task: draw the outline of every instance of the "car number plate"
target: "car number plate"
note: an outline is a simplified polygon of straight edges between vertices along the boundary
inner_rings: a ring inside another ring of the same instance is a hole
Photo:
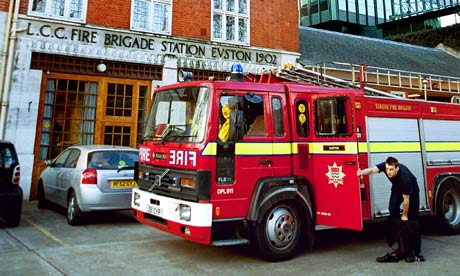
[[[137,183],[133,180],[119,180],[117,181],[111,181],[111,188],[118,189],[128,188],[132,188],[137,187]]]
[[[162,208],[158,206],[152,205],[148,205],[147,208],[147,213],[151,214],[152,215],[161,217],[162,215]]]

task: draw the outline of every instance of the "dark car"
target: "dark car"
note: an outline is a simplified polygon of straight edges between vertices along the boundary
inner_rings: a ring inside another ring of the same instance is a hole
[[[23,198],[23,193],[21,187],[19,186],[20,178],[20,167],[16,151],[14,145],[10,142],[0,140],[0,215],[5,221],[6,225],[11,226],[17,226],[20,222]]]

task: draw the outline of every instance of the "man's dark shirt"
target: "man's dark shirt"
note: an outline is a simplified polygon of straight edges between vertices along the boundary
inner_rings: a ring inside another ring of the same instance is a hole
[[[391,192],[392,192],[389,209],[390,209],[390,215],[399,215],[400,206],[403,200],[402,195],[409,195],[409,204],[408,217],[410,220],[414,220],[418,218],[419,208],[419,189],[416,178],[405,165],[399,163],[399,170],[396,176],[392,179],[388,178],[389,179],[392,184]],[[385,167],[385,162],[376,165],[380,172],[384,172],[387,177],[388,177]]]

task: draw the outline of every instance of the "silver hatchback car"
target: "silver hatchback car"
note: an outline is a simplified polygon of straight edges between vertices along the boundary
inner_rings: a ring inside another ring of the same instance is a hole
[[[47,168],[42,172],[39,179],[37,192],[39,208],[47,207],[50,201],[67,208],[67,220],[70,225],[77,225],[80,221],[81,215],[85,212],[101,210],[113,210],[130,209],[131,189],[137,185],[134,179],[134,165],[138,158],[138,150],[134,148],[117,146],[99,145],[70,146],[52,161],[46,160]]]

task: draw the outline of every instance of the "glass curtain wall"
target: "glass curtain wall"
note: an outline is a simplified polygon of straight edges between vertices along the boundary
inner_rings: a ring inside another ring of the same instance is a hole
[[[460,5],[460,0],[300,0],[300,24],[304,26],[310,26],[333,21],[339,21],[367,26],[372,26],[409,16],[413,16],[430,11],[434,11],[445,8],[451,7],[456,5]]]

